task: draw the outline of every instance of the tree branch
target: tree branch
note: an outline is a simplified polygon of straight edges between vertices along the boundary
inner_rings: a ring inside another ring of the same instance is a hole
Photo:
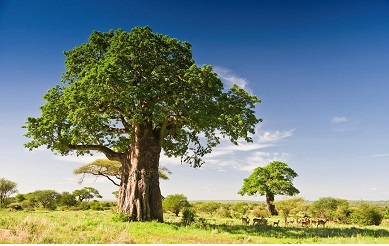
[[[119,153],[114,151],[107,147],[100,145],[67,145],[66,147],[72,150],[92,150],[99,151],[105,154],[108,159],[110,160],[121,161],[121,160],[123,153]]]

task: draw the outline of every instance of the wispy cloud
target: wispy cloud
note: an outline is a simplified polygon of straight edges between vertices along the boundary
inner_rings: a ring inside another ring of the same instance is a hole
[[[235,74],[229,69],[223,67],[217,66],[213,68],[215,69],[214,70],[225,84],[230,87],[233,85],[231,84],[235,84],[242,88],[247,90],[248,89],[247,86],[248,83],[246,79],[238,76]]]
[[[267,131],[253,136],[253,143],[240,142],[239,145],[234,145],[225,139],[222,140],[219,146],[215,147],[212,153],[208,155],[203,159],[206,161],[207,166],[220,170],[224,170],[228,168],[236,169],[242,171],[252,171],[255,167],[267,165],[270,162],[276,160],[285,160],[289,157],[289,153],[280,153],[262,152],[263,149],[279,144],[282,139],[289,137],[293,135],[294,129],[290,130],[284,131]],[[256,131],[260,133],[260,130]]]
[[[389,154],[372,154],[374,155],[369,156],[374,158],[383,157],[388,157],[389,155]]]
[[[256,152],[249,156],[245,159],[245,163],[241,163],[241,164],[238,168],[239,170],[246,171],[252,171],[256,168],[260,166],[265,166],[269,164],[270,162],[275,161],[284,161],[284,162],[290,157],[290,153],[283,153],[273,152],[275,153],[267,152]]]
[[[356,122],[351,121],[347,118],[343,116],[336,116],[331,118],[330,122],[332,125],[332,130],[336,132],[341,132],[354,131]]]
[[[331,119],[331,123],[333,124],[337,124],[345,122],[346,122],[349,120],[345,117],[334,117]]]

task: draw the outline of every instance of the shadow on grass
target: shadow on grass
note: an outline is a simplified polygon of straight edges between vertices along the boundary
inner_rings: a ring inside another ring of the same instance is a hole
[[[197,228],[211,230],[217,229],[220,232],[224,232],[232,234],[243,234],[251,236],[273,237],[276,238],[287,238],[298,239],[319,237],[320,238],[343,237],[343,238],[360,237],[371,237],[376,238],[385,237],[389,237],[389,230],[379,229],[355,228],[320,228],[310,227],[312,228],[292,227],[283,227],[261,226],[253,226],[231,225],[225,225],[227,224],[219,225],[211,224],[207,224]],[[169,223],[179,228],[184,225],[178,223]],[[190,227],[198,227],[193,225]]]
[[[350,228],[312,228],[290,227],[283,227],[261,226],[235,226],[221,225],[215,227],[220,231],[224,231],[233,234],[247,234],[255,236],[277,237],[280,238],[284,237],[291,238],[306,238],[319,237],[323,238],[334,237],[342,237],[346,238],[350,237],[389,237],[389,231],[382,229],[372,229]]]

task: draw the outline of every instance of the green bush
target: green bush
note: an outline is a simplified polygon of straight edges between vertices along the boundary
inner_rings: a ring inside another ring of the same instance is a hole
[[[230,218],[232,217],[231,214],[230,210],[227,208],[223,206],[221,207],[216,211],[216,215],[221,218]]]
[[[79,206],[81,210],[89,210],[91,207],[91,205],[87,202],[81,202]]]
[[[131,216],[129,215],[123,214],[125,213],[120,213],[116,212],[112,217],[112,221],[117,222],[129,222],[131,220]]]
[[[92,201],[90,204],[90,209],[98,211],[101,211],[105,209],[102,207],[102,203],[101,203],[97,201]]]
[[[187,197],[182,194],[176,194],[174,195],[168,195],[162,203],[164,211],[169,211],[173,212],[176,216],[178,216],[180,211],[185,207],[189,207],[190,205],[187,199]]]
[[[369,205],[365,203],[364,203],[360,205],[356,211],[352,213],[352,222],[361,225],[380,225],[382,221],[383,217],[383,213],[381,212],[379,207],[373,205]]]
[[[389,209],[387,206],[385,210],[383,217],[384,215],[384,219],[389,219]]]
[[[182,212],[183,216],[182,214],[182,223],[185,225],[189,225],[195,221],[195,212],[190,209],[191,208],[185,207]]]
[[[13,204],[9,204],[7,207],[7,208],[18,211],[23,210],[23,207],[18,203],[11,203]]]

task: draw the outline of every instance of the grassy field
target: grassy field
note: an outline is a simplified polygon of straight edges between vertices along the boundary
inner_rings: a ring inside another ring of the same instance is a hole
[[[382,226],[359,227],[348,225],[329,225],[324,228],[283,227],[283,223],[280,227],[262,226],[242,226],[239,219],[231,219],[205,218],[205,223],[196,223],[190,226],[184,226],[179,223],[180,218],[170,214],[165,214],[165,223],[150,222],[142,223],[114,222],[115,215],[114,211],[38,211],[12,211],[0,210],[0,243],[32,243],[36,244],[47,243],[85,244],[94,243],[124,244],[129,243],[153,244],[184,243],[191,244],[198,243],[207,244],[254,243],[258,244],[273,243],[313,244],[320,243],[331,244],[335,243],[350,244],[366,243],[373,244],[389,244],[389,226],[386,220]],[[271,222],[280,218],[270,218]]]

